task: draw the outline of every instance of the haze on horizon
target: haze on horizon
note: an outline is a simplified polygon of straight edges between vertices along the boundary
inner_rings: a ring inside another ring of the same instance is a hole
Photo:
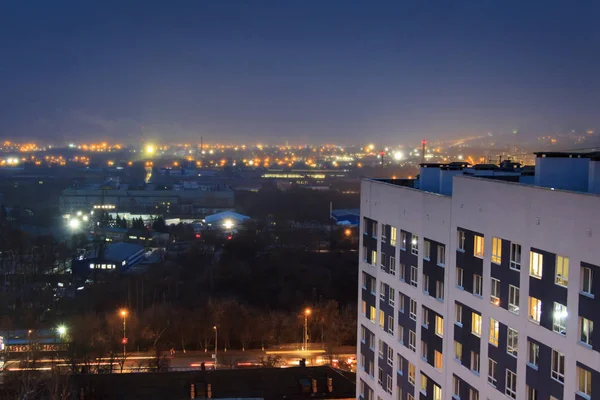
[[[9,1],[0,2],[0,138],[31,138],[55,141],[98,138],[134,142],[142,138],[184,140],[199,140],[200,134],[213,141],[266,141],[362,143],[367,140],[398,142],[410,140],[446,138],[490,132],[506,133],[516,129],[534,134],[575,129],[594,129],[600,125],[597,95],[600,91],[600,35],[596,27],[600,6],[597,2],[495,2],[491,1],[413,2],[384,1],[375,3],[352,1],[184,1],[162,2]]]

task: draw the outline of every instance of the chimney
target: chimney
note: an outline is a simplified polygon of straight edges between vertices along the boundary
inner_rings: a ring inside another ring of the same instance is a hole
[[[588,191],[590,167],[590,161],[589,156],[584,153],[544,152],[536,152],[535,177],[535,185],[539,186],[565,190],[584,192]]]

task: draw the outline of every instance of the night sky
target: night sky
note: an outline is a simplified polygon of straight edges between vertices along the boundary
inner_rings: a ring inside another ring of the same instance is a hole
[[[305,0],[120,1],[0,0],[0,138],[22,137],[62,141],[94,138],[113,139],[133,143],[141,138],[198,140],[255,143],[261,141],[305,143],[385,141],[393,144],[424,138],[448,138],[490,132],[501,133],[514,129],[533,134],[600,127],[600,4],[593,1],[361,1]]]

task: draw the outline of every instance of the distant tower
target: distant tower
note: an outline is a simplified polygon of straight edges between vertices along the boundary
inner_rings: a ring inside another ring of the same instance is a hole
[[[422,148],[421,163],[424,163],[425,161],[426,142],[426,140],[422,140]]]

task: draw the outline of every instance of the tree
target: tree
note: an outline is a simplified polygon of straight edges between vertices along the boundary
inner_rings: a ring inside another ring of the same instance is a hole
[[[164,233],[168,233],[168,228],[164,219],[162,216],[158,216],[154,221],[152,225],[152,229],[157,232]]]
[[[141,217],[140,217],[136,219],[134,218],[132,221],[132,229],[137,230],[145,230],[145,225]]]

